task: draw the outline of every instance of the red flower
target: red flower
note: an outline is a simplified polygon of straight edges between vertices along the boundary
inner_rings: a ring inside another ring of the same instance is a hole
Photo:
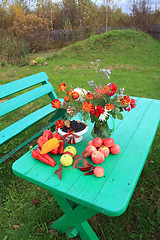
[[[94,97],[96,98],[100,98],[102,93],[102,95],[106,93],[105,92],[102,86],[100,84],[98,88],[96,85],[96,89],[93,90],[95,90]]]
[[[79,93],[77,92],[72,92],[72,94],[71,95],[74,100],[75,100],[79,98]]]
[[[96,116],[97,117],[104,113],[104,107],[102,106],[97,106],[91,109],[91,114]]]
[[[86,100],[83,104],[82,109],[83,110],[86,112],[90,112],[93,107],[93,104],[89,103],[91,102],[86,102]]]
[[[107,110],[113,110],[114,109],[114,105],[112,104],[107,104],[105,105]]]
[[[111,83],[110,82],[109,86],[111,89],[111,91],[106,95],[108,96],[112,96],[116,93],[117,89],[117,86],[115,84]]]
[[[110,87],[108,86],[104,86],[104,91],[105,93],[109,93],[110,91]]]
[[[131,101],[129,96],[127,95],[128,96],[123,96],[123,98],[126,102],[127,104],[131,102],[129,101]]]
[[[127,108],[124,108],[125,110],[129,112],[131,109],[136,107],[137,105],[137,103],[135,99],[131,99],[129,104]]]
[[[131,99],[130,103],[131,107],[131,109],[136,107],[137,105],[137,103],[135,99]]]
[[[59,92],[64,91],[66,91],[66,84],[65,83],[61,83],[59,86]]]
[[[64,99],[65,102],[69,102],[70,101],[70,97],[69,96],[65,96]]]
[[[64,124],[65,125],[64,121],[58,120],[55,122],[56,128],[63,128]]]
[[[88,100],[92,100],[94,96],[93,95],[92,93],[88,92],[87,91],[86,97]]]
[[[57,99],[56,99],[51,102],[52,106],[52,107],[57,109],[61,107],[61,102]]]

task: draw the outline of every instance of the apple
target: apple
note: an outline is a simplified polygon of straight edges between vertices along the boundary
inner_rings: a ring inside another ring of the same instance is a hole
[[[64,149],[64,153],[67,152],[71,152],[69,153],[73,154],[73,157],[76,155],[77,151],[75,147],[73,146],[68,146]]]
[[[94,168],[93,171],[93,172],[96,177],[100,177],[104,176],[104,168],[100,166],[98,166]]]
[[[68,154],[63,154],[60,159],[60,163],[64,166],[68,166],[72,165],[73,161],[73,158]]]
[[[115,155],[119,153],[121,149],[119,145],[117,144],[115,144],[111,147],[110,148],[111,153]]]
[[[103,139],[103,145],[107,146],[105,147],[110,147],[114,145],[114,139],[112,138],[105,138],[107,139]]]
[[[104,156],[102,152],[99,151],[95,151],[91,154],[91,158],[92,160],[95,164],[99,164],[103,162],[104,160]]]
[[[85,149],[85,152],[89,153],[88,154],[88,156],[91,156],[92,153],[98,150],[97,149],[97,148],[91,145],[89,147],[88,145]]]
[[[104,145],[102,145],[99,149],[98,147],[98,151],[102,152],[104,155],[104,157],[107,157],[108,156],[110,152],[109,148]]]
[[[95,138],[93,140],[93,146],[97,147],[101,147],[103,143],[103,140],[99,137]]]
[[[93,145],[93,140],[91,140],[88,142],[88,146]]]

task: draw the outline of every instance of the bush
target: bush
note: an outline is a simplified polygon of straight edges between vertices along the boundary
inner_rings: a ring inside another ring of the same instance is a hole
[[[24,41],[20,40],[17,38],[13,36],[7,36],[3,35],[0,42],[0,52],[1,58],[0,56],[1,64],[2,66],[3,64],[2,62],[6,61],[7,63],[15,65],[23,65],[28,64],[28,58],[29,50],[27,45]]]
[[[26,43],[27,42],[31,51],[40,51],[45,50],[48,44],[48,38],[46,37],[44,37],[46,31],[48,31],[48,24],[47,20],[43,17],[38,16],[33,13],[29,13],[25,15],[18,13],[15,18],[14,21],[14,23],[11,29],[14,33],[19,39],[23,39]]]
[[[6,67],[7,64],[5,59],[2,59],[1,63],[1,67]]]

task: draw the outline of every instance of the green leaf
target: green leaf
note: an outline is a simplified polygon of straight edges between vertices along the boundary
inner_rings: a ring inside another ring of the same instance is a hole
[[[119,108],[115,108],[115,112],[117,115],[120,111],[120,109]]]
[[[112,116],[115,120],[116,118],[116,114],[112,112],[111,113]]]
[[[123,120],[123,116],[120,112],[119,114],[118,112],[117,117],[119,120]]]

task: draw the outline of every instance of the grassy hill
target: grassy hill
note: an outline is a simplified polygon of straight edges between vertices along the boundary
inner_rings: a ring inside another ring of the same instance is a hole
[[[37,56],[47,57],[47,66],[32,66],[28,65],[23,67],[11,66],[4,68],[0,68],[0,84],[4,84],[15,80],[24,77],[43,71],[47,73],[56,92],[59,96],[58,88],[59,84],[64,81],[69,85],[73,87],[81,86],[88,87],[87,81],[93,80],[100,84],[100,80],[97,77],[96,70],[90,62],[100,58],[101,68],[110,68],[112,71],[110,82],[114,83],[119,87],[125,87],[125,94],[141,97],[160,99],[160,42],[154,39],[147,34],[133,30],[119,30],[108,32],[104,34],[93,36],[81,42],[76,43],[59,51],[52,51],[40,53]],[[61,210],[49,192],[14,176],[11,169],[12,163],[28,150],[27,146],[0,165],[0,213],[1,239],[10,240],[24,240],[29,239],[33,240],[54,239],[59,240],[68,238],[55,231],[49,231],[48,227],[51,220],[56,219],[62,215]],[[92,227],[101,240],[143,240],[158,240],[159,207],[159,171],[158,166],[159,162],[160,150],[159,144],[160,138],[160,128],[157,133],[152,146],[140,179],[127,210],[122,216],[115,218],[109,217],[99,214],[89,220]],[[38,131],[42,124],[46,126],[46,119],[40,123],[11,141],[0,148],[0,156],[2,156],[25,139],[29,138],[33,131]],[[17,115],[11,114],[9,119],[1,118],[1,129],[23,115],[18,113]],[[40,200],[39,204],[33,205],[32,203],[36,197]],[[32,111],[37,107],[36,104],[32,105],[31,110],[26,108],[26,112]],[[46,101],[37,103],[44,105]],[[30,144],[35,145],[37,141],[34,141]],[[15,229],[16,224],[19,228]],[[77,240],[81,238],[76,237]]]

